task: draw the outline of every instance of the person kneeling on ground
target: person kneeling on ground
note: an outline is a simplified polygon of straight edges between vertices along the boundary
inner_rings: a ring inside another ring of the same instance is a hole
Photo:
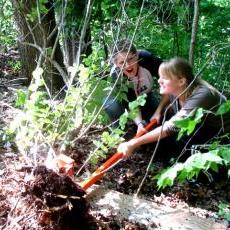
[[[167,98],[168,102],[165,108],[168,106],[173,111],[173,115],[170,119],[166,121],[160,126],[142,136],[120,144],[117,151],[124,153],[124,157],[128,157],[134,152],[136,148],[142,145],[157,142],[160,138],[160,146],[166,139],[170,139],[180,151],[185,147],[191,146],[193,144],[202,144],[214,137],[215,135],[219,134],[221,130],[228,133],[230,130],[230,120],[229,116],[223,117],[214,114],[221,104],[225,102],[227,98],[216,89],[205,81],[194,77],[191,65],[184,59],[177,57],[162,63],[159,68],[159,78],[158,82],[160,87],[160,94],[165,95]],[[175,121],[186,118],[192,114],[198,108],[202,108],[211,112],[204,114],[202,122],[198,126],[193,133],[182,141],[177,141],[178,130],[175,124]],[[164,144],[164,148],[166,148],[168,155],[174,149],[169,146]],[[223,120],[224,122],[224,128],[223,125]]]
[[[144,106],[139,109],[138,116],[133,120],[137,126],[137,132],[144,128],[145,123],[149,121],[154,118],[159,120],[158,111],[155,112],[156,108],[158,107],[159,101],[157,97],[153,91],[153,77],[158,77],[158,70],[159,66],[163,61],[149,52],[145,50],[136,50],[136,48],[130,41],[126,40],[122,40],[116,44],[113,57],[113,66],[110,74],[114,81],[118,80],[116,87],[118,92],[120,91],[123,84],[131,85],[126,95],[129,102],[133,101],[140,95],[146,93],[147,95],[146,102]],[[105,102],[104,109],[107,114],[112,122],[116,122],[119,118],[125,111],[125,109],[128,109],[128,102],[124,100],[118,101],[115,97],[111,96],[112,97],[107,98]],[[164,104],[164,99],[162,99],[160,104]],[[122,77],[120,77],[122,73]]]

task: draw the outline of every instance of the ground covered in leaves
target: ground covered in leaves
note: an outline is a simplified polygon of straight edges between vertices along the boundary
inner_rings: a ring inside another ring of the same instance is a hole
[[[90,206],[85,199],[85,193],[74,182],[79,181],[79,176],[71,179],[67,176],[57,174],[43,167],[34,168],[24,166],[24,161],[19,155],[8,148],[2,148],[0,156],[1,167],[0,192],[0,225],[2,229],[76,229],[76,226],[85,226],[78,229],[127,229],[131,230],[138,229],[147,229],[148,226],[142,225],[125,220],[123,220],[118,223],[113,215],[109,217],[100,215],[95,212],[91,213]],[[224,219],[218,215],[218,206],[220,202],[229,203],[230,199],[230,182],[221,180],[210,183],[203,178],[201,182],[187,182],[182,185],[176,183],[173,187],[158,191],[156,185],[156,181],[152,178],[157,172],[163,168],[162,162],[155,162],[154,167],[144,183],[139,196],[143,198],[171,208],[188,208],[196,216],[210,219],[217,222],[224,222]],[[148,163],[149,157],[145,149],[141,149],[130,159],[121,162],[112,169],[108,171],[101,181],[96,184],[127,194],[133,194],[137,191],[146,169]],[[83,155],[87,150],[86,146],[89,146],[91,139],[85,138],[76,148],[71,151],[71,157],[78,159],[75,172],[84,161]],[[88,170],[92,171],[98,166],[93,166],[87,165]]]
[[[113,216],[105,217],[91,212],[90,205],[85,199],[86,194],[75,182],[84,175],[88,175],[101,165],[102,161],[95,165],[87,164],[79,175],[72,179],[67,176],[58,174],[43,167],[32,167],[25,164],[24,160],[17,152],[16,147],[6,145],[4,141],[0,141],[0,229],[7,229],[90,229],[124,229],[128,230],[147,229],[149,227],[123,220],[118,223]],[[223,217],[218,215],[220,201],[226,203],[230,203],[230,182],[222,175],[211,182],[204,175],[197,181],[188,181],[183,184],[176,183],[173,187],[164,189],[159,191],[156,186],[156,182],[153,178],[157,173],[165,167],[165,162],[155,160],[153,165],[151,165],[149,173],[141,188],[139,195],[141,197],[169,207],[186,207],[196,216],[212,219],[217,222],[226,222]],[[96,184],[127,194],[135,194],[137,191],[146,172],[147,167],[153,151],[153,146],[146,146],[137,150],[135,154],[129,159],[122,161],[106,173],[102,180]],[[14,96],[14,92],[20,85],[9,84],[14,82],[15,77],[12,71],[7,66],[5,62],[9,57],[1,56],[2,64],[1,62],[0,103],[0,110],[1,114],[0,123],[0,132],[18,112],[13,108]],[[83,165],[85,158],[93,147],[92,141],[99,138],[102,128],[98,126],[93,126],[86,135],[76,141],[75,146],[65,153],[74,159],[76,163],[75,172]],[[1,138],[4,136],[1,131]]]

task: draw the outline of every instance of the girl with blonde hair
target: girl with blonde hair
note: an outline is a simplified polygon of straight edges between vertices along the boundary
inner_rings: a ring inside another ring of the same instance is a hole
[[[171,117],[161,125],[150,132],[142,136],[120,144],[118,148],[119,152],[123,152],[125,157],[130,156],[136,148],[144,144],[152,143],[159,141],[165,144],[164,140],[171,140],[171,142],[176,148],[181,150],[186,145],[187,147],[193,144],[200,144],[204,143],[217,134],[222,130],[229,133],[230,127],[230,120],[228,116],[224,119],[225,123],[223,128],[223,117],[214,115],[220,105],[226,101],[226,97],[223,95],[215,88],[203,80],[194,77],[191,65],[183,58],[176,57],[162,63],[159,68],[159,77],[158,81],[160,88],[160,94],[165,96],[167,98],[167,102],[163,104],[160,103],[153,117],[157,114],[163,117],[164,112],[165,110],[172,113]],[[196,111],[199,107],[209,111],[204,117],[198,128],[188,137],[183,139],[183,141],[177,141],[178,129],[175,124],[175,121],[186,118]],[[173,148],[164,144],[167,148],[167,152],[173,151]]]

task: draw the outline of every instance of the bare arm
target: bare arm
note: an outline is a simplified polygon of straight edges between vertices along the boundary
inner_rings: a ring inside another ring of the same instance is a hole
[[[138,127],[138,125],[141,121],[142,123],[142,115],[140,110],[138,110],[138,114],[133,120]]]
[[[138,147],[142,145],[150,143],[155,142],[160,138],[161,139],[167,136],[168,136],[168,134],[165,127],[160,126],[155,129],[138,138],[135,138],[127,142],[125,142],[119,145],[118,150],[118,151],[123,153],[126,156],[124,157],[129,157],[135,150]]]
[[[144,129],[144,125],[141,112],[139,109],[138,114],[133,120],[134,122],[137,126],[137,133],[142,129]]]
[[[162,95],[161,101],[160,102],[156,110],[150,120],[156,119],[159,124],[160,120],[160,119],[164,110],[169,103],[170,101],[168,95]]]

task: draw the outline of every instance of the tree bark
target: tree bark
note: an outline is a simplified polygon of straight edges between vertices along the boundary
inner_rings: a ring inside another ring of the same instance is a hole
[[[194,13],[192,29],[191,41],[190,45],[189,56],[189,61],[192,66],[193,66],[194,62],[195,47],[196,41],[196,37],[198,28],[199,18],[199,0],[195,0],[194,3]]]
[[[51,92],[55,92],[61,88],[65,85],[62,74],[56,69],[62,70],[65,74],[63,60],[63,56],[60,47],[59,41],[57,40],[58,32],[55,20],[55,16],[53,4],[53,0],[49,0],[45,6],[46,10],[45,14],[40,12],[35,0],[28,0],[22,1],[16,0],[12,0],[12,4],[14,7],[14,12],[19,34],[18,45],[22,63],[22,75],[29,80],[27,82],[29,84],[32,78],[32,73],[37,65],[43,67],[44,71],[44,78]],[[32,16],[34,12],[38,12],[36,16]]]
[[[83,22],[83,21],[86,16],[87,8],[87,1],[85,0],[71,0],[67,5],[68,12],[65,16],[66,21],[66,25],[64,28],[64,45],[65,61],[67,65],[67,66],[71,66],[76,62],[76,58],[78,51],[79,47],[81,48],[80,53],[82,54],[86,54],[86,57],[87,56],[92,53],[91,38],[91,32],[89,23],[88,22],[85,26]],[[81,33],[83,29],[85,29],[85,33],[83,37],[81,37]],[[86,26],[86,28],[82,27]],[[92,3],[91,6],[92,8]]]

